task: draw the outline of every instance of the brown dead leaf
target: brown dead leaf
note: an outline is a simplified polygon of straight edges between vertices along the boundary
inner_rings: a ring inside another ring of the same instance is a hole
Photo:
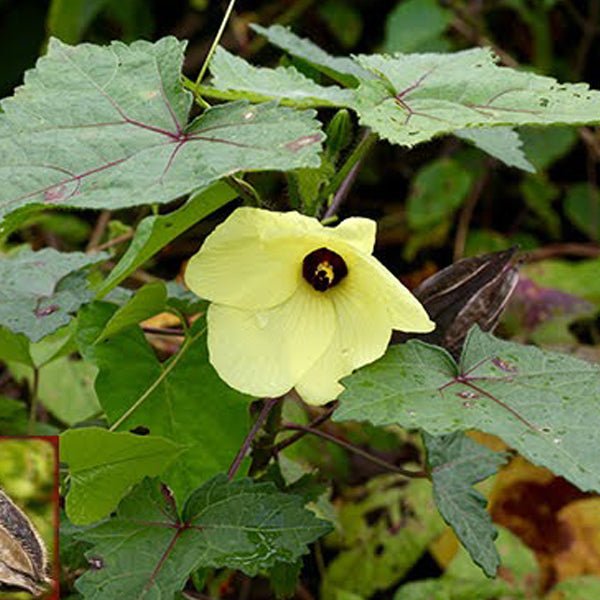
[[[566,506],[589,496],[562,478],[554,476],[549,470],[533,465],[521,457],[517,457],[496,476],[495,484],[490,497],[490,512],[494,521],[510,530],[535,552],[540,564],[542,586],[545,590],[561,579],[564,570],[556,562],[556,557],[568,551],[572,544],[569,532],[561,515]],[[598,517],[598,529],[600,533],[600,516]]]
[[[600,575],[600,497],[591,497],[572,502],[560,510],[557,517],[562,535],[563,544],[560,550],[552,558],[558,581],[581,575]]]

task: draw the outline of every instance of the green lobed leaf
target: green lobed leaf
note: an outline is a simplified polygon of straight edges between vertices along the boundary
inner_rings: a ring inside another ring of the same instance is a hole
[[[106,324],[104,328],[100,333],[95,343],[99,343],[127,328],[151,317],[164,310],[167,300],[167,289],[163,281],[158,281],[149,283],[137,290],[128,302],[119,308]]]
[[[438,509],[446,521],[452,528],[473,559],[489,577],[494,577],[500,564],[500,559],[494,544],[497,533],[485,508],[486,498],[471,486],[494,474],[506,461],[506,455],[494,452],[468,438],[461,431],[444,436],[431,436],[425,433],[423,437],[427,450],[435,501]]]
[[[347,87],[355,87],[361,79],[367,79],[373,76],[367,70],[363,68],[352,59],[348,57],[334,57],[309,40],[299,37],[288,28],[280,25],[273,25],[267,28],[252,23],[251,29],[268,39],[270,43],[286,51],[292,55],[307,61],[334,80]]]
[[[141,221],[127,250],[105,281],[101,285],[97,293],[97,297],[103,297],[148,260],[167,244],[202,219],[236,197],[237,193],[224,182],[217,182],[205,190],[194,195],[180,208],[165,215],[147,217]]]
[[[240,447],[247,433],[249,397],[229,388],[218,376],[208,361],[204,319],[198,319],[191,328],[190,339],[186,346],[166,362],[161,363],[139,327],[133,326],[97,344],[93,344],[117,308],[109,304],[96,303],[81,311],[78,338],[81,353],[98,367],[99,373],[95,383],[96,394],[110,424],[116,423],[136,402],[140,402],[139,407],[119,425],[118,430],[130,430],[139,427],[148,429],[150,434],[164,437],[187,448],[161,478],[172,488],[178,500],[183,501],[187,494],[208,478],[227,469]],[[127,367],[124,369],[123,357],[127,357]]]
[[[65,505],[67,515],[73,524],[82,525],[96,522],[110,514],[117,506],[123,496],[146,476],[158,476],[175,460],[182,450],[181,446],[169,440],[156,436],[140,436],[125,432],[114,432],[94,427],[65,430],[60,439],[60,450],[61,460],[69,465],[70,483]]]
[[[250,107],[244,101],[209,108],[188,124],[193,95],[184,89],[179,79],[185,44],[170,36],[153,43],[138,41],[128,46],[118,41],[106,47],[85,44],[70,47],[55,39],[50,42],[48,54],[39,60],[35,69],[25,73],[25,84],[1,104],[0,123],[0,174],[4,182],[0,194],[0,217],[26,205],[64,206],[112,209],[150,203],[163,203],[207,186],[222,177],[238,171],[318,167],[322,133],[312,111],[299,112],[270,103]]]
[[[0,278],[2,285],[0,292],[0,325],[15,333],[24,333],[31,341],[37,341],[67,324],[71,319],[71,315],[92,298],[86,277],[82,270],[86,267],[105,260],[106,254],[86,255],[82,253],[61,253],[51,248],[47,248],[36,252],[26,250],[9,257],[0,257]],[[26,360],[22,352],[18,360]]]
[[[414,230],[426,230],[430,232],[432,227],[451,217],[466,199],[473,182],[473,174],[454,159],[440,158],[426,165],[418,172],[413,180],[409,197],[407,203],[407,215],[409,226]]]
[[[554,79],[497,66],[493,54],[488,49],[472,49],[451,54],[361,55],[356,59],[361,66],[377,75],[377,79],[362,81],[356,92],[356,105],[362,124],[370,127],[382,137],[396,144],[412,146],[441,134],[469,128],[499,126],[595,123],[600,121],[600,92],[590,90],[587,84],[558,84]]]
[[[498,436],[532,462],[546,467],[584,490],[600,491],[600,480],[597,449],[600,442],[600,414],[597,409],[600,396],[600,370],[597,366],[567,355],[542,351],[537,348],[499,340],[475,327],[468,334],[459,367],[445,350],[416,341],[391,347],[382,359],[360,370],[343,381],[347,389],[340,398],[340,406],[334,415],[335,420],[367,420],[376,425],[397,424],[407,428],[421,428],[433,435],[446,434],[456,430],[478,429]]]
[[[385,24],[384,51],[388,53],[401,52],[405,53],[412,52],[437,51],[447,50],[449,44],[445,43],[441,36],[452,20],[452,11],[441,6],[437,0],[405,0],[397,3],[387,17]]]
[[[243,59],[230,53],[222,47],[218,47],[210,64],[210,70],[213,77],[212,84],[217,90],[237,92],[228,99],[245,98],[257,102],[273,99],[277,99],[282,101],[289,100],[296,108],[306,108],[316,106],[351,106],[353,99],[353,93],[337,86],[322,86],[305,76],[293,67],[279,67],[275,69],[256,67],[251,65]],[[209,87],[206,91],[211,92]]]
[[[518,133],[509,127],[499,127],[490,128],[468,129],[455,131],[454,134],[458,137],[473,144],[480,149],[509,166],[516,167],[531,173],[535,172],[535,168],[529,161],[522,148],[522,141]]]
[[[116,517],[84,533],[84,538],[95,545],[88,555],[97,559],[102,567],[85,573],[77,582],[77,588],[89,600],[119,600],[123,598],[170,598],[183,587],[189,574],[199,567],[226,567],[240,570],[251,576],[282,562],[293,563],[307,551],[307,545],[328,532],[331,527],[304,508],[301,498],[278,491],[273,484],[257,484],[248,479],[232,482],[220,474],[195,491],[187,501],[180,518],[177,514],[174,503],[167,490],[158,483],[145,479],[120,505]]]

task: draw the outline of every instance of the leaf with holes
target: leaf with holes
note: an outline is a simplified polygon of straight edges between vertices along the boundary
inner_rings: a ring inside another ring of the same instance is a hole
[[[84,44],[72,47],[52,39],[47,55],[39,60],[35,69],[25,74],[25,84],[1,104],[0,123],[0,173],[3,183],[0,193],[0,217],[26,205],[65,206],[112,209],[148,203],[163,203],[202,188],[224,176],[240,171],[317,167],[322,134],[312,112],[300,112],[270,104],[249,107],[244,101],[210,108],[192,122],[188,122],[192,101],[191,93],[184,90],[180,81],[184,44],[170,36],[152,44],[141,40],[128,46],[118,41],[107,47]]]
[[[99,336],[117,310],[115,306],[105,303],[94,303],[84,308],[79,315],[78,343],[83,357],[97,366],[99,371],[95,384],[97,396],[110,424],[117,425],[119,431],[143,428],[153,435],[164,437],[187,448],[161,477],[174,491],[178,501],[182,501],[190,491],[215,474],[226,471],[243,442],[248,430],[248,403],[251,398],[228,387],[218,376],[208,361],[204,319],[197,319],[191,329],[190,336],[184,346],[171,358],[161,363],[139,327],[132,326],[99,343]],[[123,357],[128,357],[125,369]]]
[[[498,436],[532,462],[546,467],[584,490],[600,491],[600,410],[600,370],[598,366],[567,355],[549,352],[533,347],[500,340],[475,328],[469,332],[458,367],[446,350],[415,341],[391,347],[382,359],[360,370],[343,381],[347,389],[340,398],[340,406],[334,415],[335,420],[366,420],[376,425],[397,424],[407,428],[420,428],[433,435],[446,434],[457,430],[478,429]]]
[[[60,459],[69,465],[70,483],[65,505],[67,514],[72,523],[80,525],[98,521],[111,513],[117,506],[121,499],[133,485],[138,483],[146,476],[156,476],[162,473],[182,451],[182,447],[167,439],[156,436],[140,436],[125,432],[113,432],[94,427],[67,430],[60,436]]]
[[[424,436],[433,487],[434,498],[438,509],[446,521],[450,525],[473,559],[489,577],[494,577],[501,562],[494,543],[497,533],[485,508],[486,498],[471,486],[492,475],[506,462],[507,455],[494,452],[470,439],[460,432],[444,436]]]
[[[300,497],[278,491],[272,483],[255,483],[247,479],[230,483],[225,476],[217,476],[195,491],[187,501],[181,515],[177,514],[175,504],[167,489],[155,481],[145,480],[120,504],[116,517],[82,533],[83,539],[94,544],[88,555],[98,567],[85,573],[77,582],[77,589],[89,600],[108,600],[126,598],[170,598],[183,587],[189,574],[199,567],[226,567],[240,570],[251,576],[283,562],[293,563],[307,551],[307,545],[330,531],[331,527],[304,508]]]
[[[411,146],[442,134],[464,129],[495,126],[600,123],[600,92],[590,90],[587,84],[559,84],[554,79],[498,66],[492,53],[486,49],[472,49],[450,54],[362,55],[356,59],[361,66],[377,75],[376,79],[362,81],[356,92],[358,113],[362,124],[370,127],[382,137],[396,144]]]
[[[37,341],[71,321],[71,314],[78,310],[81,306],[92,299],[93,295],[89,288],[87,278],[82,269],[107,259],[107,254],[86,255],[82,253],[62,253],[50,248],[35,252],[27,250],[9,257],[0,258],[0,280],[2,284],[0,291],[0,325],[15,333],[24,333],[31,341]]]

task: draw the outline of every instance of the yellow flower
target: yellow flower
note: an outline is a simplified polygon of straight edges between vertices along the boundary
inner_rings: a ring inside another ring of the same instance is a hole
[[[324,226],[316,219],[293,212],[280,213],[244,207],[238,209],[209,235],[198,253],[191,258],[185,274],[187,286],[198,295],[211,301],[207,316],[210,361],[224,381],[237,390],[256,396],[277,397],[295,387],[306,403],[318,405],[335,399],[344,389],[339,380],[356,369],[384,355],[393,329],[409,332],[430,332],[435,326],[421,305],[401,283],[372,256],[376,230],[376,222],[363,218],[348,218],[333,228]]]

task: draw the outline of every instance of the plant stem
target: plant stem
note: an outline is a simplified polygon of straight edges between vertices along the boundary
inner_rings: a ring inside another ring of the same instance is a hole
[[[220,41],[235,4],[235,0],[230,0],[219,28],[197,77],[195,87],[195,95],[197,99],[205,104],[207,104],[201,97],[199,91],[199,87],[206,72],[213,55]]]
[[[273,447],[273,454],[277,454],[307,435],[308,431],[299,431],[288,437]],[[339,402],[335,401],[332,406],[328,408],[325,412],[311,421],[308,426],[311,429],[315,428],[326,422],[332,415],[339,404]]]
[[[389,471],[395,472],[406,477],[413,478],[428,478],[426,471],[411,471],[395,465],[377,457],[333,435],[317,429],[312,429],[311,427],[292,423],[286,423],[282,425],[282,429],[287,430],[303,431],[303,432],[315,435],[340,446],[349,451]]]
[[[265,399],[261,410],[256,420],[247,435],[244,441],[230,467],[227,474],[229,480],[233,479],[246,455],[251,445],[253,440],[267,418],[269,414],[274,407],[281,399],[281,397]]]
[[[335,194],[334,198],[324,214],[323,219],[327,219],[336,214],[340,206],[345,199],[350,188],[366,155],[374,144],[377,139],[377,135],[367,129],[364,133],[360,141],[354,149],[342,167],[334,177],[323,193],[323,198],[328,198],[331,194]]]
[[[37,417],[38,399],[39,383],[39,377],[40,371],[38,367],[33,367],[33,379],[31,388],[30,399],[30,410],[28,427],[28,431],[29,435],[33,434],[35,430],[36,421]]]

